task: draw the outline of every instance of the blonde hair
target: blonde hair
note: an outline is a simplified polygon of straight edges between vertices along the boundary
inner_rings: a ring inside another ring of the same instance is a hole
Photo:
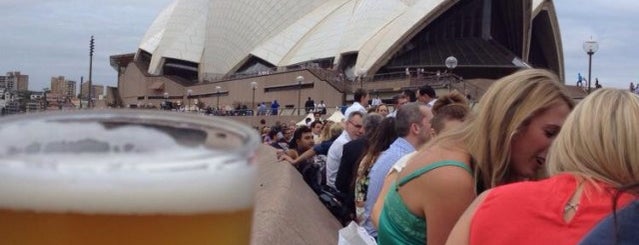
[[[326,122],[322,131],[320,135],[320,141],[324,141],[332,139],[334,137],[339,136],[342,132],[344,128],[342,124],[340,123],[335,123],[331,121],[326,121]]]
[[[510,169],[511,143],[514,135],[528,125],[532,118],[559,103],[564,103],[572,109],[575,104],[567,95],[563,86],[558,82],[558,78],[550,72],[542,69],[526,69],[507,76],[495,82],[482,97],[479,103],[480,108],[476,116],[468,118],[462,126],[453,130],[443,132],[441,136],[430,144],[438,144],[444,147],[451,147],[458,145],[471,156],[471,164],[474,170],[475,179],[479,191],[503,184],[511,180],[514,176]]]
[[[639,97],[627,91],[615,89],[599,89],[585,98],[566,119],[565,126],[560,132],[550,149],[547,166],[549,173],[553,175],[563,172],[570,172],[586,179],[603,181],[618,188],[639,182],[639,126]]]

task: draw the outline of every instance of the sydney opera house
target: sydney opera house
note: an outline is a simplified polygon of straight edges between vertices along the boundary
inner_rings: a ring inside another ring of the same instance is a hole
[[[277,100],[282,106],[296,107],[310,96],[317,102],[322,99],[331,108],[351,100],[353,90],[362,87],[386,100],[405,88],[412,88],[427,84],[446,91],[450,88],[462,90],[473,97],[479,96],[485,87],[482,82],[502,77],[524,67],[547,68],[564,77],[563,53],[557,16],[552,0],[262,0],[258,1],[242,0],[234,1],[212,0],[175,0],[160,13],[144,36],[136,53],[111,56],[111,65],[118,71],[118,84],[121,103],[125,106],[159,105],[166,100],[189,105],[194,101],[205,106],[218,107],[241,104],[251,107],[256,103]],[[457,66],[446,67],[445,60],[451,56],[456,58]]]

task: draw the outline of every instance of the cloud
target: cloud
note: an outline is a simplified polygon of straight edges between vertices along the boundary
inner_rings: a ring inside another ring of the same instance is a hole
[[[637,66],[633,53],[637,53],[632,45],[639,39],[639,30],[635,27],[639,21],[639,1],[619,0],[614,2],[598,0],[590,1],[563,0],[554,1],[558,14],[562,36],[566,69],[566,79],[569,84],[576,82],[577,72],[585,76],[588,72],[588,56],[582,48],[583,42],[591,38],[599,42],[599,50],[592,58],[592,73],[593,81],[597,76],[603,85],[621,88],[627,88],[630,81],[637,81],[639,77],[636,66]]]
[[[161,9],[168,4],[171,0],[138,0],[134,1],[112,0],[106,1],[88,0],[47,0],[3,0],[0,4],[0,32],[10,34],[0,36],[0,51],[3,55],[0,65],[0,72],[19,70],[30,76],[30,90],[37,90],[50,85],[50,77],[62,75],[71,80],[79,81],[81,76],[88,80],[89,62],[89,36],[94,35],[96,39],[93,76],[95,82],[115,86],[117,73],[109,66],[109,55],[135,52],[144,33]]]
[[[135,52],[145,32],[155,18],[172,0],[0,0],[0,47],[0,52],[4,58],[0,60],[0,74],[14,69],[30,75],[30,89],[37,90],[49,86],[51,76],[62,75],[77,81],[82,75],[88,80],[88,48],[90,36],[94,35],[96,39],[93,76],[95,82],[112,85],[116,82],[116,72],[109,66],[109,56],[119,54]],[[637,49],[633,46],[639,39],[639,0],[625,0],[608,1],[600,0],[555,0],[562,35],[567,83],[573,83],[577,73],[587,74],[588,66],[588,57],[582,49],[583,42],[591,37],[600,42],[600,49],[593,57],[593,78],[598,77],[603,84],[625,89],[630,82],[639,80],[636,57]]]

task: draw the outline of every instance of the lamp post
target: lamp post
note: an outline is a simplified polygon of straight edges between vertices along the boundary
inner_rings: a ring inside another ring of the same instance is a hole
[[[597,52],[599,47],[598,42],[594,41],[591,37],[591,40],[583,42],[583,49],[587,54],[589,57],[588,79],[587,84],[588,88],[586,93],[590,94],[591,90],[591,77],[592,59],[592,55]]]
[[[250,84],[250,85],[252,89],[252,105],[251,109],[252,111],[255,107],[255,94],[258,83],[254,81],[253,80]]]
[[[188,104],[187,111],[190,111],[191,109],[191,96],[193,92],[192,89],[188,89],[187,92],[187,102]]]
[[[300,75],[296,79],[298,87],[298,97],[297,112],[298,117],[300,114],[301,99],[301,95],[302,83],[304,79],[304,77]]]
[[[80,101],[79,106],[79,108],[82,109],[83,105],[82,106],[83,91],[82,87],[83,83],[83,76],[81,76],[80,83],[80,90],[79,103]]]
[[[216,91],[217,99],[216,108],[219,112],[220,109],[219,105],[220,99],[220,95],[221,87],[219,86],[217,86],[215,87]]]
[[[168,104],[169,94],[170,93],[166,92],[163,94],[164,100],[164,110],[168,110],[169,109]]]
[[[452,70],[456,68],[458,64],[458,60],[453,56],[449,56],[445,61],[445,65],[449,71],[450,75],[448,76],[452,75]],[[450,77],[449,78],[449,93],[451,92],[452,86],[452,81]]]
[[[92,96],[93,98],[92,91],[92,64],[94,51],[95,45],[95,40],[93,35],[92,34],[90,41],[90,56],[89,71],[88,90],[88,101],[87,108],[92,108]]]

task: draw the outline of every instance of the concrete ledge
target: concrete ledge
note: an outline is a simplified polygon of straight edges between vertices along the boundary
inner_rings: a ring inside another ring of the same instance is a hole
[[[337,244],[338,231],[342,226],[323,205],[315,194],[304,181],[296,169],[292,165],[275,161],[275,152],[273,148],[265,146],[258,151],[259,167],[259,174],[257,182],[256,201],[253,224],[252,239],[252,244],[256,245],[267,244]]]

